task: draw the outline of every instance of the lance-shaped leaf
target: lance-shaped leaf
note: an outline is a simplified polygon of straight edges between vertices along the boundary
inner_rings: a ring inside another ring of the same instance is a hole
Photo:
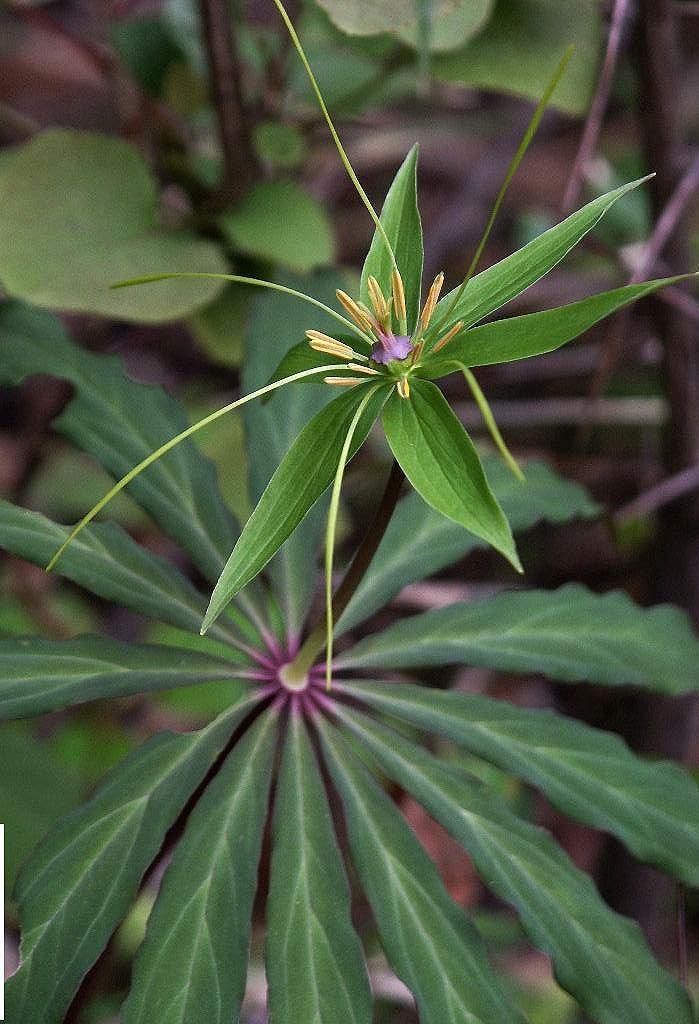
[[[427,577],[462,558],[471,551],[484,546],[484,542],[426,504],[414,491],[399,503],[373,561],[338,624],[337,634],[350,629],[384,606],[407,584]],[[539,522],[562,523],[579,517],[588,518],[598,515],[601,510],[581,486],[558,476],[543,462],[526,463],[524,482],[517,480],[499,458],[487,457],[482,460],[488,481],[513,531],[526,529]]]
[[[390,188],[381,211],[380,220],[393,249],[405,289],[408,331],[412,332],[419,314],[423,260],[423,246],[421,222],[417,202],[417,183],[416,179],[418,148],[414,146],[399,169]],[[393,266],[385,241],[377,230],[374,235],[362,272],[360,294],[361,300],[366,304],[370,303],[367,285],[369,276],[374,276],[378,281],[384,294],[388,298],[392,293],[391,277]]]
[[[349,726],[390,778],[405,788],[465,847],[490,890],[516,908],[526,932],[536,945],[551,956],[557,980],[598,1024],[658,1024],[666,1021],[675,1024],[692,1024],[693,1014],[686,992],[654,960],[638,926],[613,912],[603,903],[589,877],[577,869],[546,832],[519,819],[493,790],[462,771],[442,765],[437,759],[391,730],[378,726],[366,717],[343,707],[339,712]]]
[[[247,438],[249,488],[252,501],[258,502],[272,476],[296,438],[308,423],[333,397],[334,390],[323,383],[320,375],[318,388],[299,387],[297,383],[274,393],[269,402],[255,402],[246,406],[243,414]],[[246,335],[247,353],[243,373],[243,390],[248,393],[268,383],[279,361],[310,327],[335,336],[336,321],[320,310],[313,310],[310,323],[308,306],[281,293],[268,293],[255,300]],[[324,526],[324,508],[320,505],[308,514],[280,549],[270,566],[270,574],[284,613],[288,633],[298,635],[302,628],[313,592],[314,574],[309,571],[309,553],[316,553],[321,546]],[[335,291],[344,282],[335,272],[326,271],[301,280],[284,276],[282,285],[297,287],[328,305],[336,304]],[[323,357],[305,342],[303,348],[313,359],[299,369],[323,365]]]
[[[291,713],[274,812],[271,878],[267,909],[267,949],[266,953],[270,1020],[276,1024],[292,1024],[306,1020],[315,1024],[369,1024],[373,1020],[372,999],[362,949],[350,919],[350,895],[318,766],[301,715]]]
[[[104,599],[185,630],[198,633],[206,603],[204,598],[191,583],[169,563],[144,549],[116,524],[107,523],[93,525],[82,531],[64,552],[56,571],[80,586]],[[43,567],[65,540],[69,531],[39,513],[20,508],[8,502],[0,501],[0,548]]]
[[[467,329],[522,293],[548,273],[589,233],[612,205],[625,194],[643,184],[648,178],[642,178],[619,187],[594,200],[514,253],[474,277],[451,312],[448,323],[462,320]],[[444,297],[437,306],[433,320],[436,325],[444,318],[457,294],[458,287]]]
[[[205,729],[191,734],[162,734],[145,744],[110,772],[93,798],[58,824],[24,865],[15,890],[22,926],[21,967],[6,986],[6,1013],[13,1024],[59,1024],[85,973],[100,954],[134,898],[143,874],[156,856],[168,830],[234,730],[254,706],[255,698],[249,698],[219,717]]]
[[[387,438],[394,455],[412,485],[427,503],[500,551],[517,569],[521,569],[510,527],[486,479],[482,465],[473,444],[438,388],[428,381],[412,380],[409,400],[402,399],[395,390],[384,407],[383,420]]]
[[[106,699],[227,679],[236,680],[237,667],[230,662],[204,653],[163,646],[138,646],[92,636],[63,641],[26,637],[0,641],[0,720],[38,715],[61,708],[98,699]],[[231,700],[241,697],[241,683],[234,683],[231,688]]]
[[[387,386],[375,385],[368,381],[368,385],[355,387],[322,409],[300,433],[272,477],[243,531],[215,587],[202,627],[205,632],[221,613],[235,594],[261,571],[333,480],[342,447],[351,421],[369,386],[375,389],[355,431],[350,456],[362,446],[387,397]]]
[[[630,684],[673,695],[696,690],[699,642],[685,614],[672,606],[660,605],[646,610],[636,605],[621,591],[598,596],[580,585],[571,584],[554,591],[507,591],[489,600],[461,603],[408,618],[367,639],[336,660],[337,667],[396,667],[463,663],[514,672],[541,673],[564,682],[586,681],[608,685]]]
[[[681,275],[623,287],[598,294],[565,306],[493,322],[462,332],[449,343],[443,354],[424,360],[425,372],[431,377],[440,377],[459,369],[461,365],[474,366],[490,365],[534,356],[553,351],[577,337],[603,319],[620,309],[662,288],[697,275]]]
[[[17,384],[33,374],[48,374],[70,381],[77,393],[55,424],[56,428],[97,460],[119,479],[159,446],[188,427],[188,420],[181,406],[160,388],[136,383],[125,375],[120,359],[86,352],[72,343],[58,320],[49,314],[10,301],[0,309],[0,383]],[[190,555],[207,578],[216,579],[237,535],[237,526],[219,494],[214,467],[189,440],[184,442],[128,485],[130,494]]]
[[[352,858],[376,920],[382,945],[393,969],[414,994],[421,1024],[523,1024],[524,1017],[509,1001],[489,963],[482,939],[469,918],[449,897],[435,867],[388,796],[348,748],[340,734],[325,721],[318,724],[332,779],[340,794],[346,818]]]
[[[407,684],[347,683],[342,689],[379,711],[387,713],[442,736],[540,789],[556,807],[575,819],[616,835],[640,860],[650,862],[693,887],[699,883],[699,787],[689,774],[674,764],[647,761],[633,754],[619,737],[550,712],[529,710],[476,695],[437,691]]]
[[[236,745],[194,809],[163,880],[144,941],[136,957],[132,987],[120,1017],[124,1024],[228,1024],[238,1020],[247,976],[252,910],[278,730],[278,712],[265,711]]]

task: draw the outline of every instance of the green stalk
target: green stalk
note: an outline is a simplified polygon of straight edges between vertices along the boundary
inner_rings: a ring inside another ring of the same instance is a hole
[[[290,37],[307,74],[321,110],[326,122],[342,163],[351,181],[374,223],[386,246],[394,269],[398,269],[394,252],[384,228],[372,204],[362,186],[353,168],[337,132],[314,74],[294,26],[281,0],[273,0],[284,22]]]
[[[142,276],[121,281],[111,285],[112,290],[171,279],[191,278],[214,279],[263,288],[291,296],[308,303],[318,308],[341,323],[369,344],[373,346],[374,339],[364,332],[355,324],[337,311],[311,296],[289,287],[277,283],[240,275],[204,272],[170,272]]]
[[[364,577],[383,538],[396,506],[404,479],[404,473],[398,464],[394,459],[384,493],[374,518],[332,602],[332,615],[335,622],[339,619]],[[308,636],[293,660],[286,668],[287,677],[294,679],[304,679],[326,645],[328,635],[325,614]]]
[[[332,490],[327,522],[325,549],[325,580],[326,602],[325,622],[326,630],[326,690],[330,692],[332,676],[333,633],[334,625],[332,579],[336,531],[341,489],[352,440],[361,417],[370,399],[376,391],[377,387],[369,387],[367,394],[358,407],[348,429],[340,455]]]
[[[514,156],[509,166],[486,225],[466,275],[449,306],[444,316],[434,328],[435,334],[439,335],[449,321],[454,309],[461,298],[468,284],[474,275],[488,240],[505,195],[514,176],[532,141],[551,97],[565,71],[575,49],[572,43],[567,49],[535,110]]]

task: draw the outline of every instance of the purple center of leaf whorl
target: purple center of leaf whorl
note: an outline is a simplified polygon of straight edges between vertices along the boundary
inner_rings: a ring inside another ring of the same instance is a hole
[[[379,340],[373,347],[371,353],[371,359],[375,362],[381,364],[387,364],[392,361],[405,359],[411,350],[411,339],[406,336],[396,336],[391,333],[383,333],[379,336]]]

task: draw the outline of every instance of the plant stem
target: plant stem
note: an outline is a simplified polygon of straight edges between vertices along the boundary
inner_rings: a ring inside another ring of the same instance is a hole
[[[342,582],[335,594],[332,604],[333,620],[338,621],[364,577],[383,538],[396,506],[404,479],[404,473],[398,464],[394,459],[383,495],[373,520]],[[326,618],[325,613],[322,618],[312,630],[298,652],[294,659],[287,668],[287,674],[300,677],[305,676],[326,646]]]
[[[207,51],[211,92],[217,115],[224,168],[218,199],[225,205],[243,196],[254,180],[258,171],[242,92],[240,64],[232,28],[229,0],[199,0],[199,5],[204,41]]]

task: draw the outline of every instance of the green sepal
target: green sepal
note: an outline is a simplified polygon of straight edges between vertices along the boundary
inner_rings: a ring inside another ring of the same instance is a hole
[[[619,187],[595,199],[509,256],[478,274],[471,280],[457,304],[451,309],[458,288],[447,294],[437,305],[432,324],[440,324],[449,310],[449,317],[443,329],[458,321],[463,321],[465,327],[469,328],[519,295],[551,271],[594,227],[612,205],[630,191],[645,183],[649,178],[645,177]]]
[[[410,399],[404,399],[394,390],[383,411],[383,423],[391,450],[412,485],[428,504],[490,544],[503,554],[518,571],[522,571],[509,524],[489,486],[479,457],[471,440],[437,387],[429,382],[412,378],[410,384]]]
[[[405,289],[408,333],[412,333],[419,317],[423,260],[422,230],[417,200],[417,169],[418,147],[414,145],[399,169],[389,190],[380,215],[380,221],[392,246]],[[393,265],[383,237],[376,230],[362,270],[360,292],[361,302],[370,306],[367,284],[369,276],[375,276],[387,300],[392,294],[391,276]]]
[[[363,444],[387,397],[388,385],[377,385],[367,377],[367,384],[358,385],[336,399],[320,411],[300,433],[272,477],[243,531],[215,587],[202,626],[202,633],[207,631],[234,596],[262,570],[333,480],[347,431],[357,408],[365,396],[367,385],[375,389],[354,435],[351,451],[352,456]]]
[[[429,378],[437,378],[462,369],[462,365],[470,367],[497,364],[532,357],[553,351],[576,338],[600,321],[622,308],[660,289],[698,275],[679,275],[610,290],[564,306],[493,322],[461,332],[437,355],[427,355],[422,362],[422,369]]]

